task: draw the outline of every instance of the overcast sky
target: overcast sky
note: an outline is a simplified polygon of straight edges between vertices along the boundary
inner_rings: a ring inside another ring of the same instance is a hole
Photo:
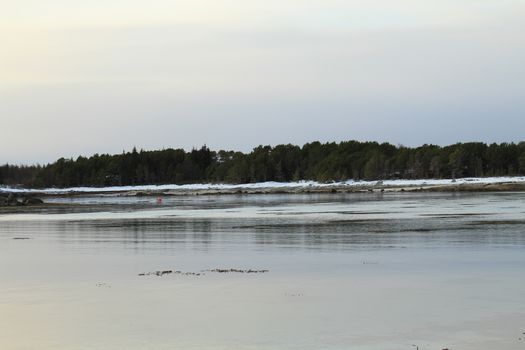
[[[498,142],[525,140],[525,2],[521,0],[178,0],[0,0],[0,162],[27,163],[52,161],[59,157],[121,152],[132,148],[197,147],[205,143],[211,147],[248,151],[258,144],[303,143],[311,141],[374,140],[414,146],[425,143],[447,144],[468,141]]]

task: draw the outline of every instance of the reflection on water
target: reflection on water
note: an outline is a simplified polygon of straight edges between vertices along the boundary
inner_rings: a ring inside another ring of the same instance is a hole
[[[414,343],[421,349],[523,349],[525,342],[519,339],[525,331],[525,283],[523,279],[525,235],[525,196],[519,193],[475,194],[351,194],[165,197],[161,206],[153,198],[113,197],[78,197],[53,199],[57,204],[39,213],[0,214],[0,349],[242,349],[411,349]],[[146,271],[172,270],[196,272],[214,268],[269,269],[265,275],[228,274],[137,276]]]

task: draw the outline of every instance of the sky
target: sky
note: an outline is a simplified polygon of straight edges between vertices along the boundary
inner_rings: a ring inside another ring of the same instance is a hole
[[[494,142],[517,142],[525,140],[525,2],[521,0],[157,0],[0,0],[0,163],[32,164],[50,162],[58,158],[99,153],[116,153],[131,149],[192,148],[207,144],[210,148],[248,151],[259,144],[304,143],[314,141],[370,140],[412,146],[428,143],[443,145],[471,141]]]

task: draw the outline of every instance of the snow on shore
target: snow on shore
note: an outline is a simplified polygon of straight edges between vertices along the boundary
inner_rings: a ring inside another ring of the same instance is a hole
[[[178,185],[174,184],[166,185],[113,186],[111,187],[81,187],[63,188],[31,189],[4,187],[0,187],[0,192],[27,193],[65,194],[70,193],[101,193],[105,192],[152,191],[158,192],[167,191],[175,191],[226,190],[246,190],[269,189],[290,189],[324,187],[362,187],[378,185],[389,187],[430,186],[443,185],[476,184],[520,183],[525,181],[525,176],[518,177],[493,177],[479,178],[443,179],[400,180],[366,181],[359,181],[349,180],[341,182],[321,183],[313,181],[283,182],[268,182],[241,184],[192,184]]]

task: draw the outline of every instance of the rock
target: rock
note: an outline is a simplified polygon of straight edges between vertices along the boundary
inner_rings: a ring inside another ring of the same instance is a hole
[[[23,203],[18,201],[15,194],[11,193],[7,196],[6,205],[11,206],[18,206],[23,205]]]
[[[24,205],[35,205],[42,204],[44,203],[42,199],[34,197],[27,197],[29,198],[25,198],[23,202]]]
[[[37,205],[45,203],[42,199],[34,197],[28,196],[30,197],[25,197],[20,200],[18,199],[17,195],[13,193],[9,193],[8,195],[0,195],[0,206],[14,206]]]

